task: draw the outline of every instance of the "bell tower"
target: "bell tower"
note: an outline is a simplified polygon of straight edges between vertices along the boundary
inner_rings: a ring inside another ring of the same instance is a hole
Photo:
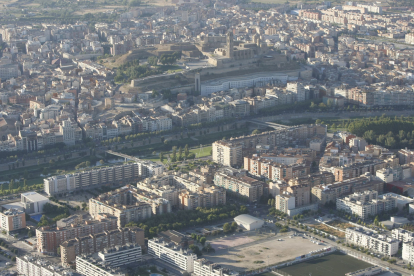
[[[233,57],[233,50],[234,46],[233,41],[233,34],[231,31],[227,33],[226,40],[227,43],[226,48],[226,55],[227,57],[232,59]]]

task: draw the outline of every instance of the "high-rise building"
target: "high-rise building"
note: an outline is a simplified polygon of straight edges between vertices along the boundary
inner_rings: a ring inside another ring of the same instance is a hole
[[[15,209],[9,209],[0,214],[0,228],[8,233],[18,230],[26,228],[26,215],[24,211],[22,211]]]
[[[60,127],[60,131],[63,136],[63,141],[67,146],[71,146],[75,145],[75,134],[77,126],[74,124],[69,120],[65,120]]]
[[[241,166],[243,161],[242,156],[242,148],[243,148],[242,144],[238,143],[234,143],[230,141],[225,141],[221,140],[223,141],[217,141],[213,143],[212,150],[212,157],[214,162],[227,166],[233,167],[234,166]]]

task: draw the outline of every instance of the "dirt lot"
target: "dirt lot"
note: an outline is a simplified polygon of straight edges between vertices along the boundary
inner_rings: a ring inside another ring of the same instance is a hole
[[[344,238],[345,237],[345,233],[341,231],[336,230],[323,224],[320,224],[316,225],[309,225],[314,228],[325,232],[332,235],[336,236],[340,238]]]
[[[319,245],[312,243],[309,239],[305,239],[301,237],[295,237],[289,238],[291,233],[286,233],[282,234],[278,234],[275,236],[260,239],[260,236],[251,235],[247,237],[239,236],[210,241],[213,247],[217,247],[216,253],[203,255],[205,258],[215,263],[218,263],[230,269],[237,271],[244,271],[261,267],[266,266],[268,261],[269,264],[274,264],[289,260],[299,256],[324,247],[323,245]],[[278,241],[278,239],[282,239],[282,241]]]
[[[345,230],[348,228],[353,227],[355,226],[349,223],[343,222],[339,220],[335,220],[333,221],[326,223],[337,228],[339,228]]]

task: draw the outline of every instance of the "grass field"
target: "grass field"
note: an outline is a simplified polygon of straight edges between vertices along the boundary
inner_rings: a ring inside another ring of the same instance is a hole
[[[191,152],[195,154],[196,156],[196,158],[200,158],[212,155],[210,154],[212,146],[206,146],[202,147],[201,152],[199,148],[190,149],[189,152]],[[155,162],[160,161],[158,155],[152,155],[147,157],[141,158],[144,159],[150,160]],[[166,163],[168,154],[172,153],[172,151],[167,151],[169,152],[164,152],[164,163]],[[178,148],[177,150],[177,155],[178,153]],[[184,149],[183,150],[184,152]]]
[[[295,265],[280,269],[280,270],[289,274],[293,276],[307,276],[311,275],[318,276],[334,276],[345,275],[346,273],[370,267],[372,265],[357,259],[341,253],[337,252],[315,259],[300,263]]]

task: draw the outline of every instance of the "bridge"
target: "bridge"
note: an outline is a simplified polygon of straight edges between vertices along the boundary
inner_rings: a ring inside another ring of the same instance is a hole
[[[254,119],[251,119],[246,121],[257,125],[259,125],[269,127],[271,127],[275,129],[285,129],[290,127],[288,126],[279,124],[271,122],[265,122]]]
[[[137,162],[142,162],[142,160],[136,157],[121,153],[112,151],[113,150],[108,150],[104,153],[107,154],[109,154],[123,158],[125,158],[125,163],[128,160],[133,160]]]

